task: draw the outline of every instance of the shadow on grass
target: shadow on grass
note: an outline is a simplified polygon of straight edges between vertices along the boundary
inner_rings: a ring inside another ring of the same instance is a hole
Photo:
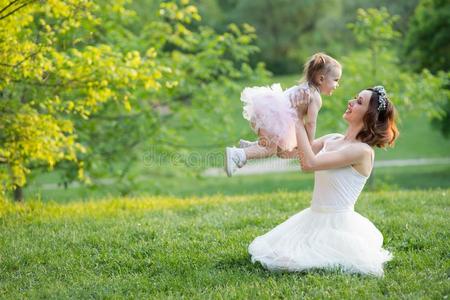
[[[346,271],[341,267],[337,266],[328,268],[313,268],[306,270],[292,272],[287,270],[271,271],[267,269],[258,261],[252,264],[250,255],[244,255],[246,256],[234,257],[230,257],[220,260],[214,265],[214,269],[225,271],[228,270],[238,270],[248,274],[249,273],[260,276],[262,278],[266,278],[270,277],[274,278],[295,277],[318,276],[322,277],[327,276],[350,276],[353,278],[365,279],[366,278],[371,278],[374,276],[357,273],[351,273]]]

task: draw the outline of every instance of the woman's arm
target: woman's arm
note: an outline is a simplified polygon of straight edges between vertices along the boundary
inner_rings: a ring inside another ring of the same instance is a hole
[[[316,154],[324,147],[324,141],[331,137],[335,136],[340,134],[328,134],[316,139],[312,142],[311,147],[315,155]],[[294,159],[299,157],[298,150],[297,146],[294,150],[290,151],[278,151],[277,154],[278,157],[286,159]]]
[[[360,163],[365,159],[367,155],[371,156],[371,149],[370,149],[362,144],[357,144],[349,145],[339,150],[335,151],[323,152],[317,155],[314,153],[313,149],[309,143],[306,131],[303,122],[298,122],[296,129],[300,163],[302,170],[307,171],[323,170],[348,166]],[[322,139],[322,148],[323,144],[324,139]]]
[[[300,92],[296,96],[291,98],[291,105],[297,109],[298,119],[299,120],[296,125],[297,148],[301,166],[303,171],[311,171],[336,168],[358,164],[364,161],[365,157],[371,158],[372,153],[372,149],[363,143],[357,143],[348,145],[340,150],[324,152],[317,154],[319,148],[322,149],[327,136],[326,136],[314,141],[310,144],[304,123],[304,119],[308,105],[310,101],[310,95],[305,92]]]
[[[312,151],[316,154],[324,147],[324,144],[325,140],[329,139],[329,138],[338,136],[342,136],[341,134],[333,133],[331,134],[327,134],[318,138],[314,140],[311,144]]]

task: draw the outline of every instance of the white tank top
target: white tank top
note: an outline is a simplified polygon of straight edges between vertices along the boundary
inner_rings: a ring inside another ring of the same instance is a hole
[[[356,202],[368,178],[368,177],[362,175],[351,166],[347,166],[340,168],[315,171],[315,179],[313,195],[311,204],[311,208],[316,211],[331,212],[338,212],[353,211]],[[321,152],[325,150],[327,139]]]

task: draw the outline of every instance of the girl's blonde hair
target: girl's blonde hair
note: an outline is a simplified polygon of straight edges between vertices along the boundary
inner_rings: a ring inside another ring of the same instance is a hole
[[[317,80],[318,75],[325,75],[329,73],[334,68],[342,68],[341,64],[335,59],[330,56],[320,52],[312,55],[304,65],[303,77],[301,81],[306,81],[314,86],[318,86],[319,84]]]

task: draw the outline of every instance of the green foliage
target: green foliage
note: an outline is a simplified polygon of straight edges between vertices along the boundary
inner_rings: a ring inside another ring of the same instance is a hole
[[[357,21],[354,23],[349,23],[348,26],[352,31],[358,42],[370,49],[371,57],[371,71],[372,75],[376,80],[377,76],[377,71],[382,64],[378,61],[378,57],[383,50],[386,50],[391,41],[400,36],[400,33],[394,30],[393,26],[399,18],[398,16],[391,16],[385,7],[378,9],[370,8],[366,10],[362,9],[358,9],[357,14]]]
[[[4,191],[23,186],[30,171],[39,166],[58,167],[66,170],[65,180],[81,179],[89,182],[90,178],[109,172],[124,178],[131,163],[140,161],[135,158],[143,155],[134,149],[146,141],[146,146],[170,140],[176,142],[179,138],[178,128],[195,124],[202,111],[214,111],[219,117],[227,102],[218,91],[218,87],[236,88],[235,80],[266,75],[262,64],[255,73],[248,63],[249,56],[258,49],[252,45],[255,35],[252,27],[230,25],[228,32],[220,34],[198,23],[201,18],[196,7],[186,1],[161,3],[158,15],[151,19],[142,19],[129,7],[129,1],[101,1],[79,0],[63,1],[53,0],[40,3],[28,2],[22,7],[20,2],[0,1],[0,98],[0,111],[3,119],[0,138],[1,184],[0,190]],[[111,162],[123,159],[119,171],[110,170]]]
[[[421,71],[424,67],[430,70],[434,73],[440,70],[449,71],[450,65],[450,32],[448,29],[450,25],[450,3],[445,0],[421,0],[409,22],[409,29],[405,38],[404,49],[406,56],[406,61],[411,68],[416,71]]]
[[[255,27],[259,36],[258,45],[261,49],[261,54],[258,58],[266,62],[269,69],[276,73],[301,73],[301,67],[298,62],[298,56],[299,46],[297,42],[302,36],[313,30],[319,18],[324,17],[327,12],[324,8],[328,5],[333,6],[337,1],[297,1],[271,0],[257,1],[245,0],[239,1],[234,9],[234,20],[244,20]]]
[[[450,67],[450,60],[449,56],[450,48],[450,33],[448,29],[450,17],[450,2],[443,0],[423,0],[418,5],[413,16],[410,21],[409,30],[406,36],[404,47],[405,58],[404,60],[412,70],[419,72],[424,68],[429,70],[435,74],[442,71],[448,72]],[[448,97],[450,86],[448,79],[441,87],[447,90],[447,97],[442,100],[440,107],[442,114],[433,117],[433,123],[446,137],[450,137],[450,97]]]
[[[246,248],[251,241],[309,205],[311,194],[307,192],[291,193],[284,192],[242,196],[219,196],[200,198],[149,197],[143,198],[120,198],[64,204],[31,202],[22,205],[0,202],[0,238],[1,280],[0,293],[6,299],[29,298],[138,298],[165,299],[170,298],[209,299],[219,298],[232,299],[311,298],[352,299],[407,298],[444,298],[448,292],[448,249],[449,225],[447,208],[450,189],[438,190],[364,193],[358,201],[355,210],[373,222],[383,235],[385,248],[393,252],[395,258],[386,264],[384,278],[343,274],[337,271],[318,270],[302,273],[270,273],[257,264],[252,264]]]
[[[318,1],[302,0],[256,1],[208,0],[206,1],[197,1],[200,10],[204,12],[206,22],[220,31],[225,29],[225,24],[230,22],[241,23],[246,22],[255,27],[259,38],[256,43],[261,49],[258,59],[265,61],[269,69],[277,74],[301,73],[301,66],[311,54],[320,51],[339,57],[359,48],[351,32],[345,25],[350,22],[355,23],[355,11],[359,8],[365,9],[386,7],[389,11],[402,17],[395,25],[396,30],[405,33],[409,18],[419,0],[405,1],[374,0]]]
[[[348,25],[353,32],[358,42],[365,46],[368,50],[342,57],[341,60],[344,67],[344,73],[341,88],[334,93],[338,98],[356,94],[359,90],[381,84],[385,86],[393,102],[399,111],[405,112],[409,110],[416,113],[416,116],[425,112],[429,120],[445,117],[444,105],[449,97],[449,92],[445,87],[448,81],[448,74],[443,72],[434,75],[425,69],[419,74],[410,73],[408,69],[399,68],[400,62],[392,48],[393,41],[401,35],[393,28],[399,16],[391,16],[386,8],[379,9],[358,10],[357,21]],[[336,112],[336,106],[325,102],[325,108]],[[328,119],[331,126],[333,121]]]
[[[372,59],[371,64],[367,66],[376,82],[383,82],[392,88],[393,96],[397,98],[395,102],[406,108],[413,109],[419,112],[425,112],[429,119],[439,127],[444,134],[448,136],[449,129],[448,120],[450,114],[448,110],[450,98],[449,83],[449,74],[441,71],[434,75],[430,73],[427,69],[423,69],[420,74],[411,74],[407,68],[403,69],[391,64],[400,64],[400,60],[393,58],[388,58],[385,53],[384,58],[379,58],[381,52],[386,51],[394,39],[401,35],[392,28],[398,17],[396,16],[391,17],[387,10],[384,8],[380,10],[370,9],[366,11],[361,9],[358,12],[357,22],[349,25],[359,42],[367,46],[370,50]]]
[[[150,50],[143,58],[137,51],[125,52],[115,51],[111,46],[100,43],[94,44],[84,38],[90,30],[99,29],[102,20],[96,15],[102,7],[90,1],[54,1],[42,3],[27,2],[22,8],[20,3],[3,1],[0,6],[3,10],[0,33],[0,81],[1,99],[0,110],[3,118],[0,144],[2,191],[22,186],[26,183],[26,176],[35,164],[47,165],[51,168],[60,161],[69,160],[77,162],[79,179],[84,179],[83,170],[83,162],[77,159],[77,153],[82,153],[86,149],[77,140],[77,133],[71,118],[88,119],[110,100],[129,108],[128,94],[139,85],[143,85],[148,89],[157,89],[157,81],[164,70],[154,60],[154,56]],[[115,11],[115,5],[105,5],[104,9]]]
[[[432,122],[434,126],[440,130],[440,131],[445,137],[450,138],[450,98],[447,93],[447,99],[446,103],[443,103],[441,107],[443,112],[441,115],[432,118]]]
[[[129,114],[121,108],[111,104],[95,117],[95,124],[83,123],[84,140],[91,145],[89,155],[89,171],[96,177],[118,178],[124,194],[132,192],[136,175],[129,171],[135,167],[143,164],[157,176],[164,172],[164,167],[160,168],[161,160],[176,158],[178,167],[171,167],[171,172],[178,172],[186,161],[185,148],[189,142],[182,133],[195,127],[203,130],[203,134],[220,135],[226,133],[230,126],[229,111],[230,94],[241,89],[237,81],[245,78],[249,80],[266,76],[266,72],[260,63],[254,71],[248,64],[249,56],[258,50],[252,43],[256,37],[253,28],[245,24],[241,27],[231,24],[226,32],[218,34],[213,30],[196,22],[200,17],[193,6],[188,7],[180,14],[175,3],[163,3],[158,18],[149,22],[136,18],[126,35],[113,37],[123,44],[139,45],[139,47],[153,47],[159,61],[172,71],[164,76],[176,84],[175,88],[170,83],[151,93],[141,89],[129,97],[132,109]],[[97,143],[100,136],[102,143]]]
[[[363,89],[377,85],[384,85],[391,100],[397,108],[398,116],[401,122],[402,114],[407,113],[408,117],[419,119],[423,115],[427,116],[429,120],[436,118],[440,118],[445,115],[445,111],[441,108],[449,96],[449,91],[443,87],[448,81],[448,74],[443,72],[434,75],[426,70],[419,74],[413,73],[399,68],[400,61],[392,51],[384,51],[377,56],[377,70],[374,77],[373,65],[372,61],[367,57],[371,57],[370,51],[364,51],[345,56],[340,59],[343,66],[343,76],[338,89],[334,92],[333,101],[328,101],[325,98],[323,114],[321,118],[322,126],[326,128],[334,128],[339,124],[343,130],[345,124],[335,117],[341,114],[345,111],[344,105],[336,105],[335,101],[346,101]]]
[[[387,46],[394,39],[400,36],[400,33],[394,30],[393,26],[399,18],[397,15],[391,16],[385,7],[378,9],[370,8],[366,10],[358,8],[356,20],[357,19],[356,23],[350,23],[348,26],[353,32],[358,42],[359,42],[378,52]]]

